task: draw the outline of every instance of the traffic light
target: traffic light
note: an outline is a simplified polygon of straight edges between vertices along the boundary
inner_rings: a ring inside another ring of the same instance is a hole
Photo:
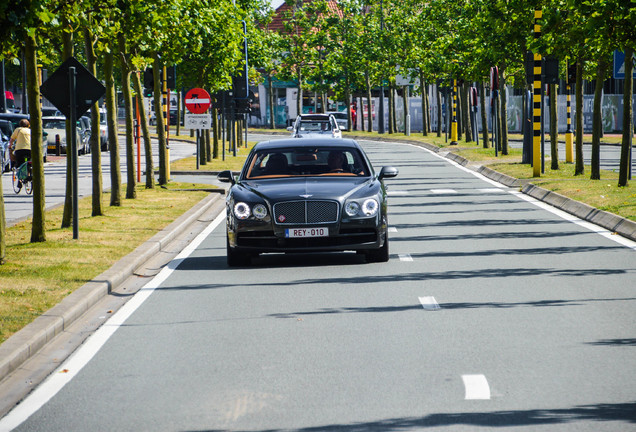
[[[571,84],[575,83],[576,81],[576,72],[577,66],[576,68],[576,63],[572,63],[574,64],[569,65],[567,69],[567,82]]]
[[[542,68],[543,76],[543,82],[546,84],[558,84],[559,80],[559,61],[557,57],[547,56],[543,58],[544,63]]]

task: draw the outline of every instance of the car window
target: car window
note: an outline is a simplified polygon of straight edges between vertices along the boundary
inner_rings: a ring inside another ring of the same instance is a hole
[[[324,121],[301,121],[299,126],[300,131],[315,132],[319,132],[329,130],[329,123]]]
[[[43,120],[43,128],[50,129],[65,129],[65,121],[61,120]]]
[[[370,176],[370,171],[358,149],[352,148],[303,148],[299,149],[273,149],[254,152],[245,174],[247,179],[278,177],[311,176]]]

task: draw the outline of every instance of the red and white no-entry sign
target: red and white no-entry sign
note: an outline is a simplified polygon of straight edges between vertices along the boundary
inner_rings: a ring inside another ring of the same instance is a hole
[[[193,88],[186,93],[185,98],[185,106],[187,110],[191,113],[196,114],[202,114],[206,112],[211,105],[211,99],[209,94],[206,90],[199,88]]]

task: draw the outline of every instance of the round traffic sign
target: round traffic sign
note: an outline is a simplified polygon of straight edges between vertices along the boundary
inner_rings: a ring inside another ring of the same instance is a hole
[[[185,98],[185,106],[188,111],[193,114],[202,114],[206,112],[211,105],[211,99],[209,94],[206,90],[199,88],[193,88],[186,93]]]

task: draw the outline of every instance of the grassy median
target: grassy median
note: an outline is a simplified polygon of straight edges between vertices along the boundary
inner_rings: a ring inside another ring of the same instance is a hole
[[[46,242],[30,244],[31,228],[31,219],[6,229],[6,263],[0,267],[0,343],[88,281],[109,268],[117,261],[172,222],[206,196],[209,192],[192,190],[211,186],[179,183],[170,183],[167,188],[145,189],[143,185],[138,186],[136,200],[123,200],[121,207],[108,207],[109,193],[104,194],[105,215],[91,218],[91,197],[84,198],[79,201],[79,238],[74,241],[71,228],[61,229],[62,208],[46,212]]]

